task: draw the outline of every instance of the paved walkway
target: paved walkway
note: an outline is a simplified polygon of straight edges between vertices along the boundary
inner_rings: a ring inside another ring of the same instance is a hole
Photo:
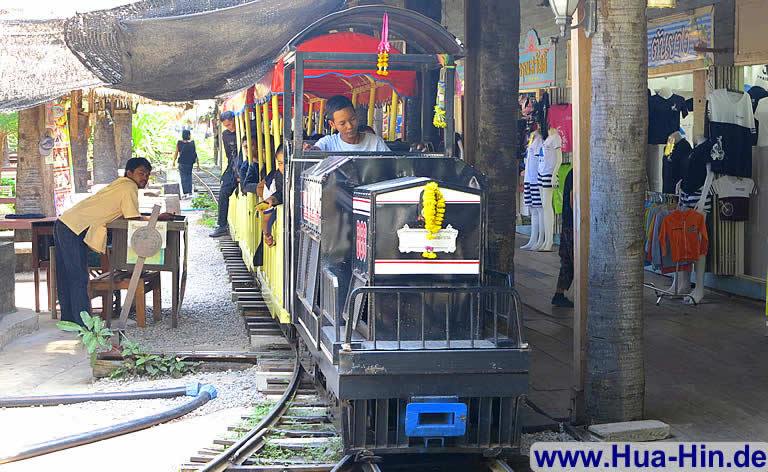
[[[669,422],[676,440],[768,441],[768,409],[765,404],[768,393],[768,358],[765,354],[768,346],[765,329],[764,303],[708,291],[702,304],[695,307],[684,305],[678,300],[665,300],[657,307],[652,291],[645,289],[646,418]],[[526,308],[525,317],[526,335],[533,348],[531,391],[532,398],[543,407],[559,416],[567,416],[571,374],[573,309],[552,308],[550,303],[555,287],[560,262],[556,252],[544,253],[516,251],[516,283]],[[670,285],[670,279],[646,272],[646,280],[663,287]],[[518,235],[518,247],[525,243],[526,237]]]

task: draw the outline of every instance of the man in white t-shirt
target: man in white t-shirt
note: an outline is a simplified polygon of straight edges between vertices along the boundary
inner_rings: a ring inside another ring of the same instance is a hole
[[[338,95],[330,98],[326,104],[326,116],[332,129],[335,129],[338,133],[325,136],[317,141],[314,146],[305,143],[305,150],[315,149],[324,151],[357,152],[387,152],[391,151],[383,140],[377,135],[365,132],[359,132],[356,114],[352,102],[345,96]]]

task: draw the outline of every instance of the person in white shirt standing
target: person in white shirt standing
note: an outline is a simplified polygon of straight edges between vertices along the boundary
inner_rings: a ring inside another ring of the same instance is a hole
[[[337,151],[342,152],[387,152],[391,151],[384,141],[377,135],[359,131],[355,109],[350,99],[344,96],[339,95],[329,98],[326,104],[326,117],[331,128],[335,129],[338,133],[325,136],[317,141],[313,146],[308,143],[304,145],[305,150]]]

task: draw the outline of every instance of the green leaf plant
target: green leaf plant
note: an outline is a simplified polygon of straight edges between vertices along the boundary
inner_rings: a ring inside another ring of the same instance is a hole
[[[169,376],[177,378],[189,373],[194,373],[200,362],[190,362],[181,357],[169,355],[160,355],[147,353],[138,343],[125,339],[122,345],[123,364],[117,369],[110,374],[110,378],[118,378],[128,376],[148,376],[152,377]]]
[[[81,311],[80,316],[83,322],[84,326],[78,324],[70,321],[59,321],[56,326],[63,331],[77,333],[90,357],[91,365],[95,362],[98,350],[107,348],[111,345],[110,340],[114,333],[109,329],[105,327],[104,322],[100,317],[92,316],[86,311]]]

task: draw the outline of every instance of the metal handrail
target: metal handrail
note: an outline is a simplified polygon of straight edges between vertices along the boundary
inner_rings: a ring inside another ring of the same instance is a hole
[[[396,326],[397,334],[397,347],[401,350],[402,340],[400,335],[401,315],[401,295],[406,294],[421,294],[421,348],[426,350],[425,321],[425,295],[443,293],[449,295],[451,302],[455,302],[456,294],[470,294],[470,347],[474,349],[477,338],[476,332],[480,327],[480,312],[481,295],[493,295],[493,342],[498,348],[499,344],[499,315],[498,296],[508,296],[512,303],[507,302],[505,316],[507,324],[506,340],[515,341],[514,347],[519,348],[525,345],[522,334],[522,305],[519,294],[514,287],[428,287],[398,286],[368,286],[355,288],[348,297],[350,307],[355,306],[356,297],[361,297],[367,295],[388,294],[397,296],[397,322]],[[352,335],[355,327],[357,314],[351,314],[346,324],[345,337],[345,342],[349,347],[352,343]],[[369,319],[374,351],[378,346],[378,340],[376,334],[376,313],[369,310]],[[456,303],[450,303],[445,305],[446,313],[446,325],[445,348],[451,348],[450,317],[449,306]],[[475,314],[477,310],[478,319],[475,325]],[[474,305],[476,298],[478,306],[476,311]],[[513,323],[516,329],[511,334]]]

